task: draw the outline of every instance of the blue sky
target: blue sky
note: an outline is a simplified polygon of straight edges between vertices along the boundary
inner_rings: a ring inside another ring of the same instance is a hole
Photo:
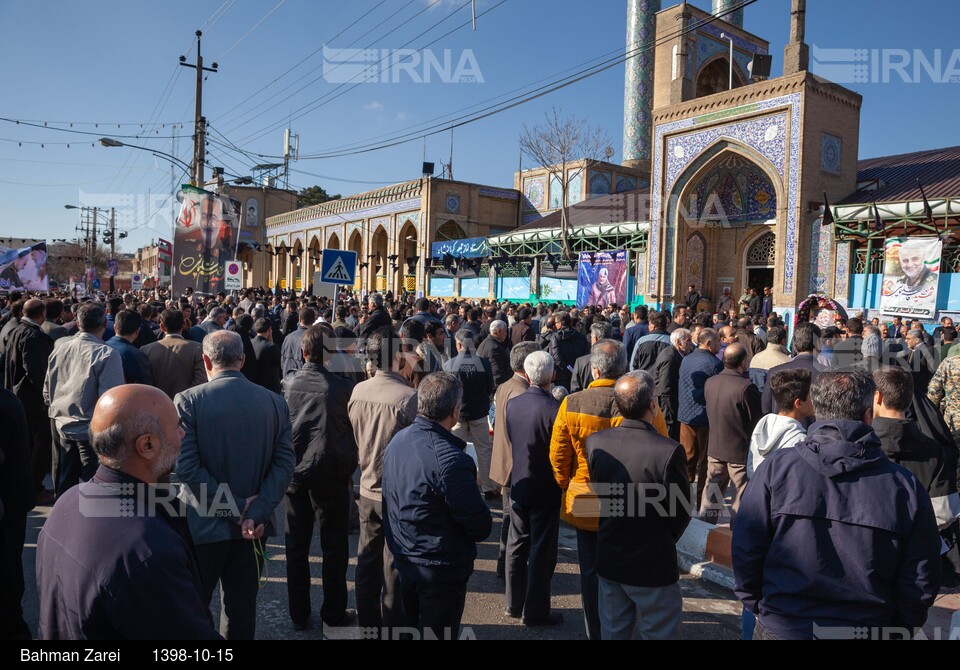
[[[120,219],[119,229],[130,229],[126,252],[168,233],[169,209],[157,214],[146,196],[170,193],[170,165],[142,151],[98,146],[98,135],[146,135],[125,140],[190,160],[195,72],[176,64],[181,53],[194,62],[193,33],[207,22],[202,43],[205,65],[218,60],[221,71],[206,78],[203,110],[213,129],[209,165],[223,165],[230,174],[246,175],[258,159],[224,147],[225,140],[251,154],[278,155],[287,119],[300,138],[301,156],[376,140],[510,92],[623,47],[626,3],[622,0],[477,0],[478,29],[460,28],[429,46],[440,59],[448,48],[454,65],[469,51],[484,83],[444,83],[434,73],[429,83],[415,83],[410,76],[397,75],[399,82],[338,86],[323,79],[323,47],[392,49],[421,47],[470,20],[469,3],[464,0],[366,0],[339,2],[304,0],[168,0],[148,3],[111,0],[0,2],[1,117],[49,124],[46,129],[0,122],[0,196],[6,204],[0,236],[73,237],[78,212],[64,210],[63,204],[107,204],[122,196],[141,205]],[[954,32],[960,21],[960,3],[917,0],[908,4],[891,0],[808,0],[806,42],[821,48],[884,50],[893,61],[920,53],[932,64],[939,53],[941,73],[952,64],[960,75],[960,54]],[[519,161],[517,140],[524,123],[535,124],[552,105],[604,128],[619,160],[622,141],[622,64],[592,78],[453,132],[455,178],[509,187]],[[864,96],[859,156],[868,157],[959,144],[956,120],[960,83],[935,83],[923,68],[917,82],[905,83],[894,71],[888,82],[847,84]],[[348,194],[419,176],[425,142],[418,140],[381,151],[295,163],[289,182],[295,189],[319,183],[330,192]],[[789,29],[789,0],[760,0],[746,9],[745,28],[771,41],[775,76],[781,72],[783,48]],[[426,158],[439,164],[449,159],[450,132],[426,140]],[[709,10],[709,0],[690,3]]]

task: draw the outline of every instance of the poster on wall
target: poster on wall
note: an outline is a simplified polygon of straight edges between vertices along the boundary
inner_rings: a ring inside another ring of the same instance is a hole
[[[224,262],[234,258],[237,235],[239,213],[231,199],[193,187],[184,187],[181,211],[177,220],[173,248],[173,292],[180,295],[188,288],[200,293],[212,294],[224,289]]]
[[[577,306],[582,308],[588,305],[603,307],[613,304],[622,305],[626,303],[627,289],[627,258],[625,249],[611,252],[580,252],[579,263],[577,293]]]
[[[48,279],[46,263],[47,257],[45,242],[39,242],[32,245],[15,249],[0,245],[0,290],[7,291],[15,289],[21,289],[31,291],[48,291]]]
[[[886,240],[884,251],[884,266],[880,310],[882,314],[924,319],[934,319],[936,312],[936,306],[942,247],[942,241],[935,237],[899,237]]]

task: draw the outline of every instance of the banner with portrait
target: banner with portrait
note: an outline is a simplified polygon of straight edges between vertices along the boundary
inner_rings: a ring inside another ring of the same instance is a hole
[[[935,317],[942,248],[942,241],[935,237],[900,237],[887,239],[884,248],[884,266],[880,310],[882,314],[930,320]]]
[[[225,262],[235,257],[240,215],[239,206],[229,198],[193,187],[183,187],[182,192],[182,205],[176,224],[173,248],[173,292],[180,296],[189,288],[196,292],[210,294],[223,290]]]
[[[612,304],[622,305],[626,303],[627,293],[627,278],[628,268],[626,250],[617,250],[612,252],[581,252],[579,256],[577,294],[577,306],[582,308],[588,305],[603,307]]]
[[[0,245],[0,290],[5,291],[16,290],[39,291],[48,291],[49,282],[46,265],[47,259],[46,242],[42,241],[32,245],[19,248],[12,248]]]

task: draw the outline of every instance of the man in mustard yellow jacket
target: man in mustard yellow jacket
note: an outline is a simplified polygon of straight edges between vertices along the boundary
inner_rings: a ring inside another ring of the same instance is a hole
[[[582,606],[588,639],[601,640],[598,601],[599,585],[595,567],[596,561],[597,531],[599,524],[600,502],[591,489],[585,447],[586,438],[596,432],[620,425],[623,419],[616,406],[614,392],[615,381],[628,370],[626,355],[622,343],[608,339],[596,343],[591,350],[591,369],[594,380],[586,390],[568,395],[562,402],[553,430],[550,448],[550,457],[555,479],[565,494],[561,508],[561,519],[577,528],[578,561],[580,570]],[[653,425],[661,435],[667,436],[667,428],[662,412],[658,410]]]

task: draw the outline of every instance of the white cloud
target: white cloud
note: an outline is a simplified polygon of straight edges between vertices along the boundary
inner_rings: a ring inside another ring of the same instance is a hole
[[[407,116],[407,114],[406,113],[401,111],[397,113],[396,117],[398,121],[402,121],[406,120]]]
[[[373,101],[363,106],[363,109],[370,111],[380,111],[384,109],[383,104],[378,101]]]

